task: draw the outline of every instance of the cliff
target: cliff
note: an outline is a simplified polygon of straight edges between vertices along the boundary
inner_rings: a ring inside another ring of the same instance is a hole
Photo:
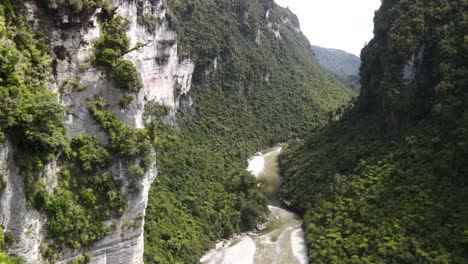
[[[384,112],[388,127],[398,130],[408,122],[418,119],[428,118],[435,105],[439,104],[447,98],[445,86],[464,79],[466,64],[466,27],[463,26],[466,21],[466,4],[462,1],[453,1],[449,3],[437,3],[430,1],[420,1],[413,5],[405,1],[383,1],[382,6],[375,16],[375,36],[363,50],[362,55],[363,65],[361,69],[361,78],[362,88],[360,96],[360,109],[365,112],[374,111]]]
[[[468,85],[467,5],[466,1],[403,1],[384,0],[374,19],[375,36],[362,51],[361,81],[362,87],[356,106],[348,109],[342,119],[312,134],[303,142],[295,144],[283,152],[282,165],[285,178],[284,193],[296,208],[303,211],[310,258],[325,263],[466,263],[468,258],[467,244],[467,161],[467,89]]]
[[[147,121],[145,111],[149,105],[161,105],[170,109],[166,116],[161,117],[172,123],[182,100],[191,100],[188,95],[194,64],[189,60],[179,60],[177,53],[176,33],[168,27],[162,2],[137,6],[137,2],[117,1],[108,4],[113,8],[111,16],[115,17],[120,16],[127,20],[125,28],[130,47],[142,46],[126,52],[122,57],[134,65],[141,81],[141,89],[130,93],[133,100],[123,107],[121,100],[129,93],[120,88],[104,69],[92,61],[96,43],[103,37],[101,16],[105,7],[96,5],[78,14],[67,1],[52,2],[34,1],[27,1],[23,3],[6,4],[4,12],[10,12],[11,6],[19,11],[13,15],[20,19],[24,19],[29,31],[42,31],[47,34],[50,48],[50,76],[37,76],[47,80],[44,84],[49,90],[57,93],[57,100],[65,111],[64,122],[67,131],[66,138],[71,139],[84,135],[88,135],[104,145],[113,140],[88,109],[89,102],[101,97],[107,104],[106,111],[115,115],[125,126],[143,129]],[[19,157],[15,153],[29,150],[15,146],[21,138],[12,140],[6,132],[6,141],[2,144],[1,171],[6,188],[1,193],[0,221],[3,229],[15,238],[8,250],[10,254],[23,257],[25,263],[42,263],[46,257],[60,263],[65,263],[82,254],[84,250],[93,257],[91,263],[143,263],[143,231],[145,211],[150,186],[157,174],[154,160],[145,169],[143,175],[135,180],[128,168],[133,163],[137,164],[142,157],[136,155],[133,161],[129,163],[126,157],[114,150],[110,150],[111,162],[96,172],[109,174],[116,185],[115,191],[121,194],[125,201],[125,211],[114,216],[102,218],[107,226],[112,226],[108,232],[93,239],[78,239],[83,245],[74,245],[50,240],[47,234],[51,223],[46,219],[59,216],[49,209],[37,210],[38,206],[33,205],[23,182],[22,170],[16,161]],[[68,165],[69,154],[61,150],[56,153],[53,158],[36,171],[37,180],[45,183],[46,190],[51,196],[58,195],[58,188],[64,189],[68,187],[58,183],[64,180],[60,174]],[[151,30],[139,22],[138,12],[142,9],[160,22]],[[46,247],[54,244],[59,244],[53,247],[55,252],[48,255]],[[81,226],[71,227],[70,232],[80,232]],[[65,221],[58,220],[58,225],[71,225]],[[7,27],[15,27],[12,21],[7,21]],[[165,58],[165,62],[161,63],[158,58]],[[86,210],[100,210],[96,207]],[[52,4],[63,5],[56,8]],[[69,186],[72,192],[78,191]],[[41,123],[48,120],[36,120]]]
[[[245,159],[259,148],[307,135],[309,130],[326,124],[334,112],[350,100],[355,93],[322,70],[313,58],[309,43],[300,30],[297,16],[268,0],[177,1],[145,0],[54,0],[20,1],[4,0],[0,6],[0,87],[0,154],[0,223],[5,236],[0,239],[0,249],[29,263],[144,263],[188,263],[197,261],[211,242],[252,228],[266,216],[266,201],[256,188],[255,180],[245,171]]]

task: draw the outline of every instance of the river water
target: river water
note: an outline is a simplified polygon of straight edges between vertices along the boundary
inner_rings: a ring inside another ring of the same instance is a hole
[[[204,264],[309,264],[307,254],[303,231],[301,227],[302,221],[297,215],[287,210],[281,203],[278,195],[281,185],[281,178],[279,174],[278,159],[282,147],[276,147],[264,151],[250,158],[247,170],[259,181],[258,185],[260,190],[269,197],[269,222],[265,229],[261,231],[250,232],[230,240],[217,243],[216,247],[208,252],[199,261]]]

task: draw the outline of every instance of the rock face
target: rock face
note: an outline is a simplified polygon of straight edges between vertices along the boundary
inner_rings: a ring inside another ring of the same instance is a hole
[[[19,171],[13,159],[14,150],[8,138],[0,146],[0,171],[6,184],[6,188],[4,189],[0,198],[0,223],[5,229],[5,231],[10,232],[18,242],[13,244],[10,249],[10,252],[21,256],[31,264],[40,259],[40,251],[39,247],[43,239],[42,229],[45,218],[38,212],[26,204],[23,178],[19,173]]]
[[[124,94],[109,80],[102,71],[91,66],[84,67],[89,57],[93,52],[93,43],[101,36],[97,18],[98,9],[90,19],[75,26],[51,26],[51,43],[55,80],[50,84],[50,89],[59,92],[60,100],[66,111],[64,119],[68,129],[68,136],[72,137],[85,133],[95,136],[103,142],[107,142],[107,136],[89,114],[87,106],[89,99],[101,97],[110,105],[110,109],[127,125],[143,129],[145,122],[144,117],[145,107],[150,101],[170,108],[170,113],[165,119],[169,122],[175,118],[175,114],[180,106],[190,110],[192,103],[189,93],[194,64],[189,60],[180,61],[177,55],[176,33],[168,28],[162,1],[146,1],[143,8],[161,21],[154,30],[150,31],[138,22],[137,1],[116,0],[112,3],[118,7],[117,13],[127,18],[131,22],[127,34],[132,47],[141,42],[144,46],[125,55],[137,68],[142,79],[143,87],[125,110],[120,107],[119,102]],[[117,227],[103,239],[85,250],[93,256],[91,263],[126,264],[143,263],[143,227],[149,189],[157,174],[157,170],[155,164],[149,169],[139,183],[141,192],[132,195],[128,189],[128,182],[120,160],[116,159],[110,170],[115,179],[123,183],[122,191],[127,202],[128,209],[120,219],[109,219],[109,223],[116,223]],[[13,160],[13,149],[7,139],[0,147],[0,172],[4,174],[7,188],[1,195],[0,222],[6,231],[13,233],[17,239],[9,253],[23,257],[26,263],[43,263],[39,247],[46,242],[44,226],[46,217],[27,205],[23,188],[23,181]],[[53,191],[55,174],[60,169],[54,164],[49,164],[43,173],[47,176],[49,190]],[[80,251],[64,249],[57,263],[66,263],[83,253]],[[70,79],[77,80],[87,88],[81,91],[73,90],[68,91],[63,89],[63,84]],[[35,2],[30,1],[28,10],[37,10]],[[62,21],[69,22],[69,17],[62,17]],[[164,57],[164,63],[159,59]]]
[[[422,64],[423,62],[425,46],[424,43],[419,49],[417,56],[416,58],[416,55],[412,55],[411,59],[406,63],[403,70],[403,74],[402,79],[404,84],[409,84],[415,81],[420,73]]]

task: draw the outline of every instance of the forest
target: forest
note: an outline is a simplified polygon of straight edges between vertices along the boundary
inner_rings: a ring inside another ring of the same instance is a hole
[[[83,91],[90,88],[74,78],[66,79],[56,92],[49,88],[54,75],[53,51],[47,25],[40,18],[32,31],[24,0],[1,0],[0,8],[0,143],[13,145],[15,163],[23,180],[27,204],[48,218],[44,225],[46,243],[40,247],[40,255],[48,262],[54,263],[65,249],[79,252],[72,264],[87,264],[92,257],[88,250],[117,226],[108,219],[120,218],[127,210],[126,197],[141,191],[138,183],[155,163],[159,173],[150,191],[144,229],[144,263],[196,263],[216,240],[255,228],[256,224],[265,221],[268,213],[266,197],[258,190],[256,181],[246,170],[246,159],[255,152],[278,143],[288,143],[280,159],[284,183],[282,194],[302,216],[309,256],[314,263],[468,263],[468,99],[468,2],[464,0],[384,0],[375,17],[374,37],[361,52],[360,94],[319,66],[307,38],[301,33],[298,19],[289,9],[280,7],[271,0],[183,0],[149,1],[164,10],[164,18],[157,18],[147,11],[144,0],[134,0],[138,22],[151,32],[161,25],[177,32],[177,40],[163,41],[166,46],[176,45],[180,61],[189,57],[195,65],[189,96],[194,104],[181,107],[173,120],[168,121],[172,108],[155,103],[146,108],[144,128],[139,129],[125,123],[102,96],[90,97],[82,107],[103,134],[106,141],[86,133],[68,138],[64,118],[66,109],[57,98],[68,89]],[[125,55],[142,47],[142,43],[131,44],[127,35],[131,20],[118,14],[118,7],[107,0],[38,1],[40,10],[52,16],[50,23],[72,28],[96,13],[99,36],[93,45],[88,67],[99,70],[123,95],[118,104],[123,113],[144,86],[137,68]],[[18,238],[0,225],[0,263],[19,264],[23,259],[5,254]],[[53,161],[59,166],[56,185],[50,189],[43,171]],[[111,165],[118,162],[128,179],[127,194],[111,172]],[[0,195],[7,187],[6,176],[0,173]],[[155,58],[158,66],[167,64],[167,56]],[[64,16],[71,18],[66,25],[56,19]],[[122,229],[134,227],[131,222],[125,222]]]
[[[65,109],[57,100],[59,94],[72,90],[83,91],[90,88],[73,78],[64,81],[55,94],[48,87],[53,80],[53,61],[47,25],[37,26],[38,30],[28,30],[24,1],[3,0],[0,6],[0,58],[2,62],[0,69],[0,141],[9,140],[16,151],[15,160],[24,179],[27,204],[48,216],[45,226],[48,243],[40,247],[40,255],[49,262],[55,262],[65,247],[84,253],[72,263],[87,263],[91,258],[87,250],[117,226],[106,220],[120,216],[127,210],[121,184],[110,174],[110,166],[116,162],[123,163],[130,181],[141,178],[153,162],[157,162],[158,176],[150,192],[145,228],[145,263],[195,263],[216,239],[229,237],[234,233],[249,230],[265,219],[267,211],[265,197],[257,190],[255,181],[245,170],[247,156],[264,147],[306,135],[310,129],[322,126],[354,96],[354,92],[321,68],[313,57],[309,42],[300,31],[297,17],[288,10],[279,7],[272,1],[175,1],[163,1],[169,27],[177,32],[180,59],[189,57],[196,63],[191,94],[195,108],[179,112],[176,124],[168,125],[161,121],[170,112],[166,107],[155,105],[146,113],[156,118],[142,130],[123,124],[102,97],[89,99],[85,109],[109,140],[103,142],[88,134],[68,138],[63,116]],[[93,45],[93,55],[88,58],[89,65],[103,72],[125,95],[119,103],[124,110],[142,87],[136,67],[123,55],[141,47],[141,43],[131,46],[126,33],[130,25],[128,19],[116,14],[117,7],[106,1],[40,1],[40,8],[60,25],[59,17],[67,16],[72,18],[66,26],[78,26],[98,10],[98,24],[101,35]],[[61,169],[57,176],[58,183],[51,191],[42,172],[49,162],[57,162]],[[0,243],[2,263],[22,262],[17,258],[10,258],[4,253],[16,238],[2,229]],[[138,22],[150,30],[162,22],[139,9]],[[5,188],[2,174],[0,187]],[[166,63],[162,57],[158,64]],[[137,0],[137,8],[143,5]]]
[[[158,176],[150,194],[145,227],[145,262],[150,263],[197,263],[203,253],[212,246],[211,242],[221,238],[228,238],[234,233],[253,229],[256,223],[266,218],[266,200],[256,188],[255,180],[245,171],[247,158],[253,153],[267,146],[306,135],[310,129],[325,125],[331,116],[351,99],[356,93],[327,73],[322,70],[314,58],[308,40],[294,29],[298,26],[296,17],[288,10],[279,7],[272,1],[171,1],[167,2],[169,20],[178,34],[179,55],[191,57],[196,63],[191,92],[195,108],[187,114],[180,113],[177,118],[178,133],[163,125],[159,130],[158,151]],[[276,24],[282,38],[277,38],[268,23]],[[292,23],[283,24],[287,17]],[[264,18],[269,9],[269,19]]]
[[[342,119],[312,133],[301,143],[290,145],[281,159],[285,184],[283,193],[304,216],[304,225],[310,258],[316,263],[468,263],[467,239],[468,229],[468,163],[468,118],[466,110],[468,105],[468,22],[467,17],[468,3],[463,1],[384,1],[375,18],[375,37],[362,51],[361,81],[362,89],[356,104],[348,109]]]

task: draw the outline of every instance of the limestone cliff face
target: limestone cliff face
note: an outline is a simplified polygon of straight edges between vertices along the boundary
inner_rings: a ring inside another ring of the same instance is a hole
[[[127,18],[131,22],[127,35],[133,48],[138,42],[143,44],[142,48],[132,51],[124,56],[137,67],[142,80],[143,87],[125,110],[118,104],[124,94],[102,71],[91,66],[82,67],[93,53],[93,43],[100,37],[100,30],[97,20],[99,10],[86,21],[82,21],[71,26],[59,26],[51,20],[51,43],[54,76],[49,88],[57,92],[60,102],[65,108],[65,119],[69,137],[86,133],[95,136],[103,142],[107,142],[107,136],[89,113],[87,106],[89,99],[101,97],[110,105],[110,109],[127,125],[143,129],[145,122],[144,118],[145,106],[151,102],[167,105],[171,110],[165,121],[172,122],[180,105],[191,107],[191,101],[189,93],[194,64],[189,60],[180,61],[177,55],[176,33],[168,28],[162,1],[144,1],[145,12],[150,12],[161,21],[154,31],[149,31],[145,26],[138,24],[137,1],[116,0],[112,3],[118,7],[117,13]],[[104,238],[85,250],[93,256],[91,263],[143,263],[143,227],[149,189],[157,174],[157,169],[154,163],[139,183],[140,191],[136,194],[129,191],[126,171],[119,159],[115,159],[109,171],[115,179],[122,183],[122,192],[127,202],[128,210],[118,219],[109,219],[109,223],[116,223],[117,227]],[[13,158],[14,151],[8,139],[0,147],[0,172],[4,174],[7,187],[0,197],[0,222],[8,232],[12,232],[17,238],[9,253],[23,257],[26,263],[43,263],[40,251],[40,246],[48,243],[44,224],[47,218],[26,203],[23,180]],[[52,191],[56,181],[56,173],[61,169],[53,162],[47,165],[42,173],[46,176],[48,188]],[[70,79],[77,80],[88,88],[81,91],[74,90],[68,91],[63,89],[63,83]],[[63,248],[58,263],[66,263],[83,252]],[[31,19],[38,10],[35,0],[27,4]],[[70,22],[70,17],[62,16],[62,23]],[[162,63],[157,59],[163,57],[166,61]]]
[[[5,230],[15,235],[17,242],[12,245],[10,249],[11,253],[22,256],[28,263],[33,263],[41,258],[39,246],[43,240],[43,235],[42,230],[44,221],[46,221],[45,217],[35,210],[26,204],[26,199],[24,189],[23,177],[19,174],[19,170],[15,163],[13,158],[14,150],[8,138],[0,146],[0,171],[4,176],[3,178],[6,184],[6,186],[0,198],[0,224],[7,229]]]

